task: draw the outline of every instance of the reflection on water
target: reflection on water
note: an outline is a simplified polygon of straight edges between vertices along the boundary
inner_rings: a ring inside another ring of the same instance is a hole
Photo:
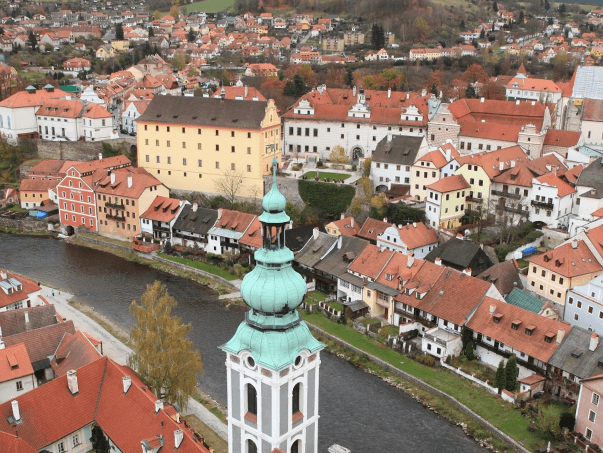
[[[129,310],[130,301],[140,298],[147,284],[160,279],[179,303],[174,313],[193,325],[191,337],[203,356],[205,375],[199,378],[200,389],[210,394],[223,405],[226,400],[226,375],[224,363],[225,355],[217,348],[230,338],[244,317],[245,309],[238,307],[225,307],[209,294],[202,285],[125,260],[110,254],[50,239],[0,234],[0,267],[4,267],[74,294],[76,300],[86,303],[128,331],[134,322]],[[436,452],[469,453],[485,451],[453,425],[437,416],[403,393],[389,386],[379,379],[359,370],[333,355],[323,352],[320,379],[320,407],[319,452],[324,453],[331,444],[338,443],[352,449],[353,453],[375,451],[381,453],[406,451],[431,453]]]

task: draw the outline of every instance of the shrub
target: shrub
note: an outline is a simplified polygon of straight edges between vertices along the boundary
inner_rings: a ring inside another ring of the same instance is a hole
[[[206,258],[212,260],[216,260],[220,261],[224,258],[220,255],[207,252],[209,253],[206,254]]]
[[[335,216],[339,216],[341,213],[346,211],[350,205],[355,195],[355,190],[354,186],[344,185],[343,186],[303,180],[298,180],[299,194],[303,201],[310,207],[321,209]]]
[[[560,428],[568,428],[571,432],[574,428],[575,422],[575,416],[570,412],[563,412],[560,417],[559,424]]]
[[[356,164],[355,163],[352,167],[352,171],[356,172],[358,168]]]
[[[435,366],[435,358],[432,356],[425,353],[418,355],[417,354],[416,361],[424,365],[432,367]]]
[[[452,360],[452,359],[451,355],[448,355],[446,359],[446,362],[449,366],[450,364]]]
[[[316,166],[319,168],[323,168],[324,164],[321,160],[318,160]]]

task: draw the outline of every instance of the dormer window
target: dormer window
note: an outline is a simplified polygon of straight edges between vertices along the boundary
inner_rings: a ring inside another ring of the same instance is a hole
[[[550,343],[551,343],[554,338],[555,338],[555,334],[550,332],[547,332],[544,338],[545,342]]]
[[[502,314],[498,313],[493,315],[493,320],[495,323],[499,323],[503,316]]]
[[[522,321],[518,320],[514,320],[513,322],[512,320],[512,329],[514,330],[518,330],[520,325],[521,325]]]
[[[526,325],[525,333],[526,335],[531,336],[534,331],[536,327],[533,325],[528,325],[527,327]]]
[[[393,275],[391,274],[387,274],[386,273],[385,278],[388,281],[392,281],[393,279]]]

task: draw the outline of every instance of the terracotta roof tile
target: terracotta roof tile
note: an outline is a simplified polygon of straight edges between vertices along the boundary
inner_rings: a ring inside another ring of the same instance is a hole
[[[27,350],[24,344],[17,344],[0,350],[0,383],[8,381],[32,374],[34,373]]]
[[[37,453],[37,450],[28,445],[24,440],[11,433],[1,432],[0,430],[0,445],[2,445],[4,453]]]
[[[536,255],[528,258],[529,262],[554,272],[568,278],[582,275],[586,275],[603,271],[603,267],[598,263],[595,257],[583,241],[577,241],[576,248],[573,248],[572,243],[563,244],[554,249],[543,254]]]
[[[429,228],[422,222],[416,222],[405,225],[400,228],[395,227],[397,229],[401,239],[407,246],[409,250],[435,243],[437,244],[438,240],[438,236],[436,230]]]
[[[556,337],[558,330],[565,330],[566,335],[571,331],[572,326],[566,323],[553,320],[513,305],[486,297],[469,321],[467,327],[474,331],[491,338],[546,363],[558,347]],[[498,323],[494,321],[494,316],[491,312],[491,305],[495,314],[503,315]],[[512,321],[522,321],[517,330],[513,328]],[[531,334],[526,333],[526,327],[534,327]],[[545,335],[549,335],[550,342],[545,341]]]
[[[221,217],[216,223],[215,227],[227,229],[241,233],[245,232],[252,223],[256,216],[255,215],[227,209],[223,209]]]
[[[24,90],[16,93],[0,102],[0,107],[16,108],[29,107],[34,107],[43,105],[47,100],[59,98],[69,94],[65,92],[55,88],[51,93],[43,89],[37,90],[33,93]]]
[[[29,294],[42,290],[40,289],[42,288],[32,281],[24,277],[15,275],[16,274],[7,273],[7,279],[13,278],[22,284],[22,291],[13,291],[12,294],[7,294],[2,290],[0,290],[0,308],[4,307],[12,303],[27,299]]]
[[[528,159],[525,153],[519,145],[509,147],[500,149],[495,151],[473,154],[462,157],[457,160],[461,166],[466,164],[469,165],[477,165],[481,166],[491,179],[497,176],[501,173],[501,162],[502,164],[502,170],[511,168],[511,161],[515,161],[517,164],[521,162],[528,162]]]
[[[15,310],[11,310],[0,312],[0,326],[2,329],[2,335],[8,337],[20,333],[37,329],[59,323],[54,305],[42,305],[30,308]]]
[[[332,222],[339,230],[341,234],[349,236],[356,236],[361,228],[358,224],[353,217],[348,217]]]
[[[558,191],[558,195],[560,198],[576,192],[576,189],[571,186],[557,176],[551,173],[539,177],[535,179],[541,183],[551,186],[557,187]]]
[[[77,369],[103,357],[80,330],[74,334],[66,333],[57,348],[50,362],[51,367],[57,376],[67,375],[68,370]]]
[[[40,179],[24,179],[22,180],[19,188],[20,192],[46,192],[50,189],[54,189],[60,181],[56,179]]]
[[[394,225],[380,220],[368,217],[357,234],[358,238],[359,237],[376,242],[377,235],[383,233],[387,227]]]
[[[375,245],[369,243],[350,265],[347,269],[352,272],[356,272],[368,277],[374,279],[378,276],[386,264],[391,258],[395,252],[385,249],[383,250]]]
[[[115,182],[111,184],[111,175],[107,175],[106,171],[101,169],[96,171],[92,177],[95,182],[95,192],[103,194],[120,196],[132,198],[138,198],[144,191],[150,187],[162,185],[162,183],[142,167],[126,167],[112,170],[111,174],[115,174]],[[128,179],[131,175],[132,181],[131,187],[128,187]],[[97,176],[101,176],[103,179],[97,179]]]
[[[47,99],[44,103],[36,112],[36,116],[46,116],[64,118],[79,118],[85,106],[83,102],[75,100],[53,99]]]
[[[436,182],[426,187],[426,188],[442,193],[444,193],[462,189],[470,188],[471,187],[462,175],[452,175],[447,177],[443,178]]]
[[[140,215],[141,218],[168,223],[174,219],[179,213],[181,200],[161,196],[157,196],[146,211]]]
[[[544,145],[553,146],[569,147],[576,146],[579,141],[581,136],[581,132],[566,131],[564,130],[548,129],[544,141]]]

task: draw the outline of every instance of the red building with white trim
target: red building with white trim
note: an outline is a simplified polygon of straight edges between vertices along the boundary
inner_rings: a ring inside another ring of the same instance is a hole
[[[61,225],[76,228],[84,226],[94,232],[98,231],[97,209],[94,190],[94,177],[99,177],[99,173],[107,176],[98,170],[105,169],[107,171],[130,166],[131,162],[127,157],[120,155],[113,157],[75,164],[68,168],[66,175],[57,186],[58,203]]]

